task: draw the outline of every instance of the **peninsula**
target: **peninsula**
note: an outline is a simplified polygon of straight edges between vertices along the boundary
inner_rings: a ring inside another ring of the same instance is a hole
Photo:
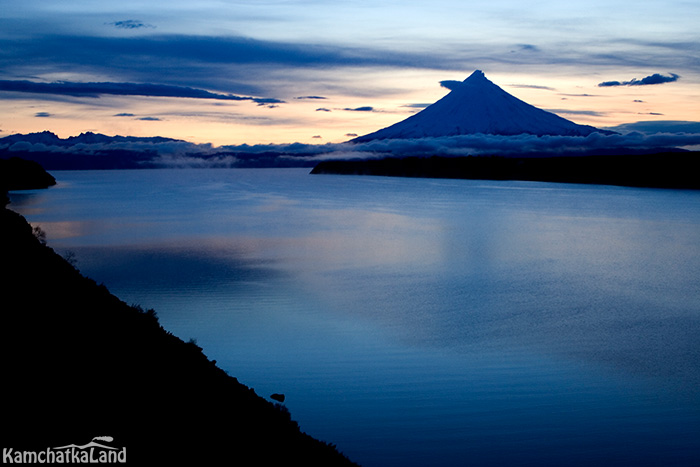
[[[374,175],[384,176],[468,179],[538,181],[549,182],[612,185],[655,188],[700,189],[700,181],[694,169],[700,159],[700,152],[685,151],[635,155],[609,155],[538,157],[475,156],[459,157],[418,157],[348,160],[332,160],[320,162],[312,169],[311,174]]]

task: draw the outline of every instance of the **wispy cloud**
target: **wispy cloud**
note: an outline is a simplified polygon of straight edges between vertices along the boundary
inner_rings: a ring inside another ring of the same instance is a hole
[[[264,98],[215,93],[209,91],[187,87],[160,84],[140,83],[96,82],[85,83],[71,82],[61,82],[43,83],[28,81],[0,80],[0,91],[9,91],[31,93],[67,95],[77,97],[97,97],[104,94],[115,95],[126,95],[160,97],[171,97],[205,99],[244,101],[252,101],[261,105],[267,105],[277,103],[283,103],[284,101],[272,98]]]
[[[572,93],[560,93],[559,95],[567,97],[598,97],[598,95],[585,93],[574,94]]]
[[[507,86],[518,88],[531,89],[535,89],[552,91],[556,91],[556,89],[548,86],[537,85],[521,84],[511,84]]]
[[[539,85],[521,84],[508,84],[507,86],[516,88],[535,89],[552,91],[556,91],[556,89],[551,87]],[[463,81],[453,80],[444,80],[440,82],[440,86],[450,90],[454,90],[460,86],[463,85]]]
[[[597,85],[600,87],[631,86],[653,85],[673,82],[677,81],[680,77],[678,74],[672,73],[668,77],[658,73],[656,73],[639,80],[635,78],[628,81],[610,81],[602,82]]]
[[[559,109],[544,109],[550,112],[557,114],[578,115],[593,116],[598,117],[605,116],[604,112],[589,110],[581,110]]]
[[[129,19],[131,20],[125,20],[112,22],[106,24],[122,29],[133,29],[152,28],[156,28],[153,25],[142,22],[138,20]]]
[[[99,36],[56,34],[4,37],[0,33],[0,69],[5,79],[38,75],[35,64],[41,64],[41,75],[63,74],[69,69],[74,76],[110,76],[112,81],[135,83],[157,83],[201,89],[230,89],[236,94],[266,96],[301,76],[311,77],[319,70],[378,67],[437,69],[454,68],[454,61],[463,57],[391,50],[370,46],[362,47],[253,39],[248,37],[169,34],[151,34],[132,36]],[[321,95],[301,95],[307,99],[324,97]],[[298,70],[291,79],[289,70]]]
[[[409,104],[406,104],[402,106],[402,107],[414,109],[423,109],[433,104],[430,103],[413,103]]]
[[[43,66],[62,65],[88,66],[100,69],[107,67],[119,69],[139,70],[143,67],[155,72],[161,72],[160,64],[172,64],[167,69],[173,66],[182,67],[202,64],[213,65],[267,65],[304,67],[353,66],[386,66],[432,68],[448,68],[450,64],[444,64],[440,57],[435,57],[431,55],[370,47],[354,47],[308,43],[264,40],[233,36],[200,36],[172,34],[154,34],[131,37],[87,36],[55,34],[45,34],[24,38],[0,38],[0,46],[5,50],[1,60],[7,65],[18,65],[29,56],[42,62]],[[207,69],[210,73],[217,70]]]
[[[436,50],[426,51],[375,45],[331,45],[298,41],[264,40],[241,36],[217,36],[174,34],[148,34],[124,36],[98,36],[41,33],[36,35],[0,36],[0,69],[5,77],[37,76],[34,64],[41,63],[42,74],[46,76],[68,70],[77,75],[94,76],[111,76],[113,81],[166,84],[204,89],[228,89],[237,94],[266,96],[272,94],[300,77],[318,80],[318,70],[382,68],[446,70],[465,69],[465,74],[477,68],[495,71],[513,70],[515,66],[539,66],[556,65],[558,69],[604,66],[623,67],[656,66],[700,71],[700,63],[689,58],[695,53],[690,45],[674,42],[649,44],[638,41],[629,43],[624,54],[609,50],[609,43],[590,41],[583,46],[579,43],[561,42],[555,46],[515,46],[528,53],[510,54],[513,44],[499,43],[446,45]],[[357,94],[357,87],[335,84],[336,93],[341,87]],[[383,92],[370,87],[362,92]],[[452,82],[443,80],[442,85],[449,88]],[[301,98],[323,97],[312,94]]]
[[[540,48],[535,45],[531,44],[518,44],[519,50],[523,51],[538,52],[540,51]]]
[[[344,108],[343,110],[347,111],[360,112],[371,112],[375,111],[375,108],[370,106],[360,106],[362,107],[350,108]]]

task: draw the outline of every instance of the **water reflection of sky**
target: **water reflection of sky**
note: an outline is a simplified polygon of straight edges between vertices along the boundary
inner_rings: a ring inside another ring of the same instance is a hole
[[[445,461],[470,458],[484,465],[518,464],[521,459],[556,466],[576,452],[583,465],[665,462],[664,456],[697,453],[700,430],[700,352],[696,343],[700,332],[700,201],[698,193],[542,184],[306,176],[305,172],[256,171],[140,171],[108,178],[97,200],[85,186],[99,186],[96,174],[67,174],[72,186],[37,195],[29,206],[29,219],[43,226],[57,250],[74,250],[81,271],[106,285],[125,301],[155,308],[166,328],[185,339],[192,337],[225,369],[263,394],[285,391],[294,417],[311,433],[344,446],[371,465],[440,465],[431,455],[439,447]],[[148,181],[146,195],[138,190]]]

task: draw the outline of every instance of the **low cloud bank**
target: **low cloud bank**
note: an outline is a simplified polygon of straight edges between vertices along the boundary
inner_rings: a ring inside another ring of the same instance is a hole
[[[617,127],[619,134],[593,133],[585,137],[520,135],[508,136],[478,134],[414,139],[397,139],[377,140],[361,143],[293,144],[236,145],[215,147],[210,144],[198,144],[167,138],[110,137],[91,133],[64,139],[47,132],[28,135],[13,135],[0,139],[0,156],[21,155],[44,164],[47,169],[74,168],[197,167],[274,167],[311,166],[322,160],[341,159],[362,159],[410,156],[458,156],[479,155],[526,156],[640,153],[673,148],[699,149],[700,145],[700,123],[696,122],[644,122]]]
[[[640,152],[660,149],[686,147],[700,145],[700,133],[662,133],[646,134],[637,131],[629,133],[609,135],[594,133],[584,137],[558,136],[539,136],[529,135],[509,136],[487,135],[482,134],[402,140],[377,140],[355,145],[337,145],[333,150],[312,157],[318,160],[354,158],[373,158],[387,156],[410,156],[431,155],[452,156],[485,155],[523,156],[532,155],[579,155],[608,152],[615,153],[627,151],[632,152]]]

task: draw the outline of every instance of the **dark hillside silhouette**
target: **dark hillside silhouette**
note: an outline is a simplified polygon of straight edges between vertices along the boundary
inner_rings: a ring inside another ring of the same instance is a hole
[[[216,366],[194,342],[185,343],[161,327],[154,311],[126,305],[104,287],[83,276],[70,264],[43,243],[23,217],[3,206],[0,211],[0,252],[2,272],[0,327],[2,331],[2,447],[21,451],[32,450],[43,451],[50,447],[84,445],[96,436],[113,438],[114,446],[127,448],[127,465],[354,465],[332,445],[317,440],[302,432],[285,407],[266,400]]]
[[[0,159],[0,192],[4,193],[9,190],[46,188],[56,184],[55,178],[45,171],[43,167],[38,163],[34,161],[22,159],[18,157],[13,157],[6,159]]]

